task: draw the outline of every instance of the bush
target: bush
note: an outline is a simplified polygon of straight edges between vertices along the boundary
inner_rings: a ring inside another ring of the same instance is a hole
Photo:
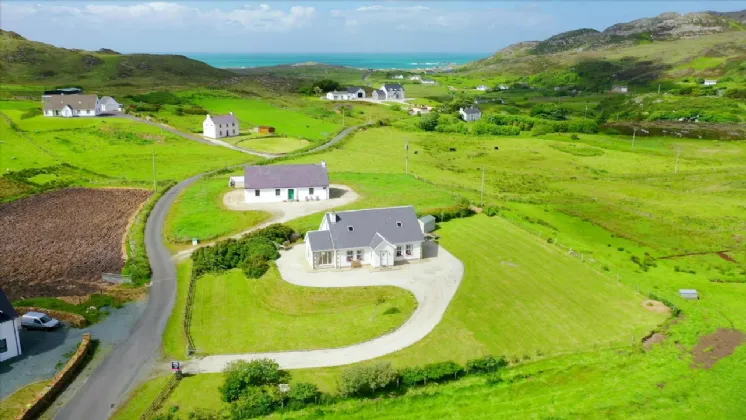
[[[552,120],[563,120],[567,119],[567,115],[569,114],[569,110],[567,108],[551,103],[545,103],[543,104],[537,104],[532,107],[530,114],[533,117]]]
[[[316,400],[321,394],[316,385],[308,383],[298,383],[291,386],[291,388],[287,395],[287,396],[291,403],[300,406],[309,404],[315,402]]]
[[[489,217],[493,217],[499,215],[500,210],[499,207],[493,206],[485,206],[483,209],[483,214],[487,215]]]
[[[449,381],[457,378],[458,375],[464,373],[464,368],[452,361],[430,364],[420,367],[414,367],[406,368],[400,371],[400,375],[403,385],[410,386],[425,385],[428,383]]]
[[[432,215],[438,223],[448,221],[457,218],[470,217],[476,213],[469,207],[468,203],[461,204],[449,207],[435,208],[428,209],[422,212],[418,213],[418,217],[421,217],[425,215]]]
[[[37,116],[43,115],[43,112],[41,108],[38,108],[34,107],[21,114],[20,119],[29,119],[34,117]]]
[[[245,390],[242,394],[231,406],[231,415],[234,420],[239,420],[257,417],[269,414],[283,403],[283,397],[276,389],[276,387],[253,387]]]
[[[439,114],[435,112],[432,112],[421,117],[417,124],[419,128],[425,131],[435,131],[438,125]]]
[[[356,366],[348,369],[343,372],[339,381],[338,389],[341,396],[346,397],[371,396],[392,386],[398,380],[398,373],[393,369],[389,363],[380,363],[373,365]]]
[[[190,412],[187,416],[187,420],[219,420],[224,418],[219,412],[207,409],[198,408],[194,411]]]
[[[279,369],[279,365],[274,360],[268,359],[256,359],[258,360],[246,361],[241,360],[230,362],[223,371],[224,377],[224,383],[218,388],[225,402],[229,402],[236,401],[249,389],[265,385],[276,385],[289,379],[288,373]]]
[[[398,104],[394,104],[390,106],[390,109],[393,111],[401,111],[401,106]]]
[[[496,358],[490,355],[481,358],[469,360],[466,365],[466,371],[470,374],[480,374],[493,373],[506,367],[507,367],[508,363],[507,359],[503,356]]]
[[[133,258],[128,259],[122,270],[122,274],[131,276],[132,280],[134,284],[142,284],[149,280],[152,274],[152,271],[146,256],[138,256]]]
[[[535,136],[542,135],[554,132],[554,127],[548,123],[542,123],[534,126],[531,130],[531,135]]]
[[[520,128],[515,126],[503,126],[487,122],[480,122],[475,123],[472,127],[472,133],[478,135],[487,135],[510,136],[516,136],[520,134]]]

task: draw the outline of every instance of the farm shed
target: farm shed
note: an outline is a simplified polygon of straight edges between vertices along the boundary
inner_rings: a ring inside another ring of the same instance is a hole
[[[699,299],[699,295],[697,290],[693,289],[680,289],[679,292],[681,297],[685,298],[686,299],[698,300]]]
[[[434,216],[430,215],[426,215],[420,218],[419,219],[419,223],[423,233],[429,233],[435,230],[436,224],[436,220]]]
[[[244,188],[245,183],[244,178],[244,176],[231,176],[229,179],[229,186],[236,188]]]
[[[255,128],[255,131],[259,133],[268,134],[275,133],[276,131],[275,127],[269,126],[259,126]]]

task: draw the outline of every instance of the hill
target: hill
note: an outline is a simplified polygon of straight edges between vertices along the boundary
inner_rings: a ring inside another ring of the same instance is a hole
[[[516,78],[541,75],[540,85],[559,85],[576,84],[587,89],[605,89],[614,81],[643,85],[655,80],[671,80],[688,76],[717,77],[732,76],[737,82],[746,76],[746,11],[721,13],[707,12],[685,14],[665,13],[655,17],[616,24],[602,31],[585,28],[562,33],[541,41],[528,41],[506,47],[490,57],[465,65],[462,70],[466,72],[488,74],[499,74],[508,78]],[[586,81],[590,78],[607,80],[603,86],[596,86]]]
[[[209,83],[236,76],[233,72],[212,67],[204,63],[179,55],[123,54],[104,48],[95,52],[73,49],[66,49],[43,43],[29,40],[14,32],[0,30],[0,78],[7,84],[33,83],[38,84],[62,84],[69,83],[89,85],[113,85],[126,86],[130,85],[163,84],[171,85],[195,83]]]

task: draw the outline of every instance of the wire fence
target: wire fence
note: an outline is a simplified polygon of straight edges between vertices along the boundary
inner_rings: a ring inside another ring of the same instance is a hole
[[[168,399],[179,384],[182,377],[180,374],[173,374],[164,387],[159,393],[154,400],[148,407],[144,413],[140,416],[140,420],[150,420],[154,415],[163,405],[167,399]]]
[[[186,303],[185,310],[185,314],[183,324],[183,330],[187,343],[187,355],[191,355],[195,353],[196,349],[191,332],[192,309],[193,305],[196,286],[196,277],[193,270],[190,275],[190,278]]]

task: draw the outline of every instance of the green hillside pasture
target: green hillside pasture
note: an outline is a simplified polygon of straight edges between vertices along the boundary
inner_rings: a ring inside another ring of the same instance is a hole
[[[333,123],[313,118],[298,112],[288,109],[282,109],[264,101],[251,99],[204,99],[198,100],[198,104],[216,114],[225,114],[233,111],[242,124],[255,126],[260,125],[267,125],[275,127],[279,133],[311,140],[321,140],[329,137],[337,132],[341,126]]]
[[[678,66],[677,65],[676,70],[687,69],[691,69],[699,71],[716,67],[723,63],[727,59],[723,57],[698,57],[686,63]]]
[[[272,153],[288,153],[309,145],[310,143],[306,140],[288,137],[256,137],[250,138],[241,139],[235,143],[237,146],[251,150]]]
[[[365,341],[380,336],[400,326],[414,311],[416,300],[408,291],[393,287],[332,288],[327,289],[299,287],[283,281],[277,268],[273,267],[260,280],[247,279],[242,271],[235,269],[220,275],[206,275],[198,279],[192,321],[192,331],[199,354],[222,354],[287,350],[301,350],[339,347]]]
[[[128,120],[116,118],[55,118],[39,116],[27,119],[19,118],[23,111],[17,110],[5,111],[24,132],[25,138],[17,133],[4,136],[3,151],[12,150],[17,159],[10,161],[12,170],[34,167],[43,167],[63,162],[126,182],[153,181],[153,151],[156,156],[157,180],[180,180],[196,173],[251,161],[256,159],[239,152],[216,146],[209,146],[179,137],[154,127]],[[4,135],[12,130],[6,123],[0,123]]]
[[[215,177],[199,180],[184,191],[176,200],[168,216],[164,233],[167,241],[172,244],[186,244],[191,243],[192,238],[199,238],[202,242],[241,232],[266,220],[272,215],[262,211],[233,211],[225,208],[222,201],[224,194],[234,189],[228,185],[228,175],[220,175]]]

